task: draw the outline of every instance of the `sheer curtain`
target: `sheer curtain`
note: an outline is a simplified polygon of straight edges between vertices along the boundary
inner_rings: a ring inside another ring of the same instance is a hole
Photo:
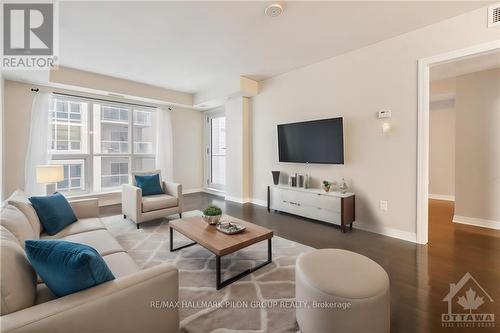
[[[49,113],[51,96],[50,93],[38,92],[35,96],[32,106],[31,114],[29,140],[25,162],[25,192],[29,195],[41,195],[45,194],[45,184],[36,184],[36,166],[41,165],[48,164],[50,160],[49,149],[52,140],[51,117]]]
[[[157,114],[157,121],[156,152],[156,168],[161,170],[161,174],[164,180],[169,181],[173,181],[173,146],[171,118],[171,110],[164,108],[159,108]]]

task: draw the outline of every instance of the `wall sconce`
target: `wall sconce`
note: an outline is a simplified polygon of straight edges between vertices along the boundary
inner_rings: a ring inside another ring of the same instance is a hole
[[[377,113],[377,117],[380,121],[382,119],[386,120],[385,119],[389,120],[391,118],[392,114],[391,110],[382,110]],[[390,122],[386,121],[382,123],[382,131],[384,135],[390,133],[392,129],[392,126]]]
[[[382,124],[382,130],[383,134],[387,134],[391,132],[392,128],[392,126],[389,122],[385,122],[383,123]]]

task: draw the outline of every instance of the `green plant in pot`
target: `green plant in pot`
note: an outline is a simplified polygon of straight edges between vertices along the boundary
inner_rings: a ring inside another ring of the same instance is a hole
[[[322,187],[325,192],[329,192],[331,187],[332,183],[326,180],[325,179],[322,183]]]
[[[203,217],[204,221],[211,225],[215,225],[219,222],[222,215],[222,210],[218,207],[214,205],[209,205],[208,207],[203,210]]]

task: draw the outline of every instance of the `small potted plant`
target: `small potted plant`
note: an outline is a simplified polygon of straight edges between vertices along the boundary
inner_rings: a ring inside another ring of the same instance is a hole
[[[222,210],[218,207],[214,205],[209,205],[208,207],[204,209],[203,213],[203,217],[204,221],[208,223],[210,225],[214,225],[218,224],[222,215]]]
[[[329,192],[331,187],[332,183],[326,180],[325,179],[322,183],[322,187],[325,192]]]

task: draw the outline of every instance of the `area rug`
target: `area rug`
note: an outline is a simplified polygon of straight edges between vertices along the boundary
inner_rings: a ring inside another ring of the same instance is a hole
[[[300,253],[311,251],[312,248],[277,236],[273,237],[273,262],[240,280],[218,291],[215,287],[215,256],[201,246],[197,245],[174,252],[169,252],[169,238],[168,221],[178,216],[172,216],[162,220],[141,224],[141,229],[137,230],[135,224],[121,216],[103,217],[104,223],[117,240],[129,253],[142,269],[166,262],[176,265],[180,273],[179,281],[180,285],[179,299],[180,303],[180,332],[297,332],[299,329],[295,319],[295,310],[293,306],[295,286],[295,260]],[[222,258],[223,280],[267,259],[267,242],[261,242]],[[174,238],[175,247],[190,241],[176,232]],[[200,211],[183,212],[183,217],[201,215]]]

